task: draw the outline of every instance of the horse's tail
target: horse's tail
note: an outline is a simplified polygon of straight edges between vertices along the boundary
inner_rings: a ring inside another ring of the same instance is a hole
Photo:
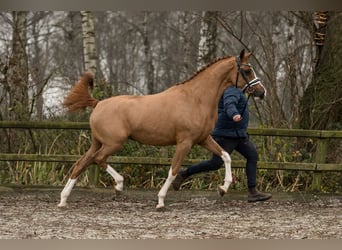
[[[99,101],[91,96],[89,92],[88,87],[93,87],[93,80],[94,78],[92,74],[88,72],[85,72],[80,79],[75,85],[72,89],[68,96],[64,99],[63,105],[68,108],[69,113],[70,112],[76,111],[78,110],[86,107],[95,108],[95,107]]]

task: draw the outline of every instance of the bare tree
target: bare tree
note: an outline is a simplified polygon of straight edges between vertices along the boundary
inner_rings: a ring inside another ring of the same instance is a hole
[[[217,33],[217,18],[219,14],[218,12],[214,11],[204,11],[202,14],[201,24],[200,29],[200,36],[198,48],[198,59],[197,68],[199,68],[215,59],[217,55],[216,51],[217,45],[216,47]]]
[[[341,129],[342,123],[342,91],[341,87],[342,71],[342,47],[338,45],[342,43],[342,12],[329,12],[323,25],[326,26],[326,33],[320,35],[321,39],[315,41],[319,51],[319,62],[316,66],[313,80],[305,91],[304,95],[301,101],[301,115],[300,119],[301,123],[301,127],[312,129]]]
[[[11,39],[9,49],[8,61],[3,62],[0,64],[1,68],[1,72],[3,75],[1,92],[3,92],[1,96],[1,104],[3,113],[1,115],[1,119],[18,120],[26,120],[30,119],[29,108],[28,79],[28,58],[26,48],[27,50],[27,12],[23,11],[14,11],[10,14],[2,15],[6,22],[10,24],[11,29],[9,32],[11,35]],[[0,137],[1,139],[1,144],[6,145],[8,152],[18,152],[18,148],[20,148],[20,137],[17,131],[6,130]]]
[[[182,62],[183,60],[183,66],[180,72],[181,72],[180,79],[183,79],[187,77],[196,71],[197,66],[194,60],[193,51],[198,49],[194,47],[194,45],[191,39],[192,38],[193,38],[191,31],[197,26],[195,24],[197,20],[196,16],[198,16],[194,13],[185,11],[180,13],[179,14],[179,42],[182,46],[183,52]],[[195,60],[197,60],[197,56],[196,54]]]
[[[83,49],[84,63],[84,67],[86,71],[90,71],[94,76],[96,76],[97,70],[97,55],[95,43],[95,36],[94,19],[93,14],[89,11],[81,11],[80,14],[81,14],[82,26]]]
[[[27,41],[27,11],[21,11],[17,12],[13,11],[12,14],[13,21],[12,44],[12,53],[10,57],[9,62],[8,68],[6,76],[6,81],[8,85],[9,91],[9,108],[10,112],[8,118],[14,120],[29,119],[28,109],[29,105],[28,88],[28,59],[26,51]]]
[[[51,27],[48,23],[51,12],[33,12],[30,22],[30,34],[32,38],[32,42],[28,45],[29,57],[29,71],[32,81],[31,88],[32,92],[31,103],[31,109],[30,113],[34,113],[35,117],[39,119],[44,119],[44,114],[43,110],[44,106],[44,100],[43,96],[44,90],[53,74],[54,70],[49,67],[49,61],[50,53],[49,40]],[[49,68],[53,71],[47,72]]]
[[[147,86],[147,94],[151,94],[155,93],[154,72],[153,58],[152,57],[151,44],[149,34],[149,12],[144,12],[144,17],[142,26],[143,26],[142,36],[143,40],[144,48],[144,57],[145,55],[144,62],[144,70],[145,86]]]
[[[63,77],[70,80],[70,84],[73,84],[78,78],[80,74],[84,71],[83,48],[82,30],[81,17],[79,12],[69,11],[71,12],[54,12],[54,21],[51,25],[53,26],[53,31],[51,37],[50,43],[51,51],[51,58],[50,65],[58,69],[58,74]]]

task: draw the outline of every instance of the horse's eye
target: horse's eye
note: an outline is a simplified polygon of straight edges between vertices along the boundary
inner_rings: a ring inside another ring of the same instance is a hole
[[[244,71],[246,75],[250,75],[252,71],[249,69],[248,70],[244,70]]]

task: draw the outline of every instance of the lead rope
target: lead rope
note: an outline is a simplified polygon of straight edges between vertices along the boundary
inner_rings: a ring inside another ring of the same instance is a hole
[[[251,94],[248,94],[248,96],[245,104],[243,109],[241,113],[242,118],[243,120],[243,115],[247,107],[249,99]]]
[[[240,70],[240,64],[237,56],[236,59],[238,67],[237,75],[236,80],[236,88],[238,88],[238,81]],[[243,108],[242,113],[241,111],[241,116],[243,120],[243,115],[247,107],[250,96],[250,94],[248,94],[247,100],[244,107]],[[247,88],[245,88],[242,91],[244,94]],[[246,78],[245,81],[247,82]]]

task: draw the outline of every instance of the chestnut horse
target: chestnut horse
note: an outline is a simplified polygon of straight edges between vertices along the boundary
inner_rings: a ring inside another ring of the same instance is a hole
[[[157,209],[163,208],[165,196],[183,161],[193,145],[197,144],[222,157],[225,167],[225,175],[224,184],[218,188],[220,195],[226,193],[232,181],[231,164],[230,155],[221,148],[212,138],[210,134],[214,127],[218,116],[217,112],[219,99],[227,87],[235,85],[256,96],[263,97],[265,90],[248,61],[251,54],[242,50],[238,57],[226,57],[218,59],[204,67],[189,79],[173,86],[158,94],[139,96],[122,95],[109,98],[99,101],[90,96],[88,89],[93,83],[93,75],[85,73],[66,98],[63,104],[72,111],[87,107],[94,108],[90,117],[90,122],[92,143],[88,151],[75,163],[70,177],[61,194],[61,200],[58,206],[65,207],[67,199],[78,177],[87,166],[94,162],[106,170],[114,179],[116,183],[115,189],[120,193],[123,189],[123,177],[105,162],[109,156],[121,149],[125,140],[129,138],[144,144],[159,146],[176,145],[176,149],[172,161],[168,176],[158,194],[158,200]]]

